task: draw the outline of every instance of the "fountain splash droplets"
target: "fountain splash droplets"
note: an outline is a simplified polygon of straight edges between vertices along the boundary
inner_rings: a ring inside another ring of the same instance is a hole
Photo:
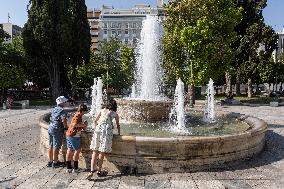
[[[186,128],[185,123],[185,119],[184,100],[184,84],[181,79],[178,79],[177,84],[175,91],[174,100],[174,104],[172,108],[169,116],[170,120],[170,126],[171,124],[170,130],[175,133],[182,134],[190,134],[190,131]]]
[[[137,69],[136,80],[136,89],[137,95],[134,97],[143,100],[164,100],[165,98],[160,93],[159,88],[161,84],[161,80],[163,72],[161,64],[161,41],[163,34],[163,30],[162,25],[159,20],[157,16],[147,16],[143,23],[142,22],[141,38],[140,42],[138,46]]]
[[[103,86],[102,79],[99,77],[94,79],[94,85],[92,87],[92,103],[90,113],[91,116],[94,117],[99,113],[102,107],[103,101],[103,92],[102,88]]]
[[[205,122],[212,123],[216,122],[215,118],[214,101],[214,85],[213,85],[214,83],[212,79],[210,77],[209,83],[206,85],[208,86],[207,89],[207,97],[205,102],[205,106],[204,115],[203,119]]]

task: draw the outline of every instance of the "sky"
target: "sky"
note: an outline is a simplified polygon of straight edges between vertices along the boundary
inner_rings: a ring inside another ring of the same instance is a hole
[[[27,20],[27,13],[26,8],[29,0],[11,0],[7,1],[3,0],[0,6],[0,23],[8,23],[8,12],[10,16],[10,22],[14,24],[18,25],[22,27]],[[268,0],[267,7],[264,9],[263,14],[266,23],[274,28],[277,33],[283,30],[284,22],[284,0]],[[137,4],[149,4],[152,6],[156,6],[156,0],[86,0],[86,4],[88,8],[99,8],[103,5],[111,5],[117,8],[130,8]]]

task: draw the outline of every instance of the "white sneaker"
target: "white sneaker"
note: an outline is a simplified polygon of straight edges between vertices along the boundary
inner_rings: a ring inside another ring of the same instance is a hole
[[[80,173],[80,170],[78,169],[74,169],[73,168],[72,173]]]
[[[93,176],[94,173],[93,172],[89,172],[87,177],[85,178],[88,180],[90,180]]]

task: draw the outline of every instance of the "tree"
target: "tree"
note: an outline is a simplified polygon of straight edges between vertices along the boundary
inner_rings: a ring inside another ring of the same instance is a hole
[[[132,84],[134,80],[135,58],[134,53],[134,49],[122,44],[120,40],[116,38],[113,38],[109,41],[102,41],[99,45],[98,50],[95,54],[94,60],[97,72],[98,74],[99,72],[107,89],[111,88],[120,93],[122,89],[129,88],[131,84]]]
[[[135,54],[134,49],[127,46],[126,45],[122,45],[121,50],[121,61],[122,83],[122,88],[127,88],[131,86],[134,82],[135,62]]]
[[[252,78],[259,78],[258,63],[269,63],[272,52],[276,47],[277,43],[277,36],[273,29],[269,26],[266,26],[262,14],[263,9],[266,7],[267,0],[258,0],[254,1],[244,0],[236,0],[236,7],[243,7],[242,15],[243,19],[240,23],[235,29],[238,35],[238,38],[232,46],[235,52],[235,54],[232,66],[235,69],[231,69],[237,74],[237,87],[239,85],[239,81],[240,75],[245,76],[248,81],[248,96],[250,97],[252,94]],[[262,53],[261,62],[259,58],[260,45],[264,47],[264,53]],[[237,94],[239,94],[239,87],[238,87]],[[237,69],[241,66],[241,70]]]
[[[78,87],[85,88],[90,88],[94,83],[94,78],[99,77],[103,74],[102,69],[100,64],[96,64],[95,61],[94,51],[92,50],[91,49],[90,58],[90,62],[88,63],[84,63],[78,67],[77,72],[78,72],[77,75],[78,83],[77,81]],[[69,74],[71,74],[70,72]]]
[[[88,56],[90,41],[90,34],[85,32],[90,29],[87,24],[85,0],[76,1],[68,0],[30,0],[28,8],[28,20],[24,27],[23,36],[24,42],[24,46],[28,55],[34,60],[36,64],[43,64],[49,75],[50,84],[52,88],[53,99],[63,93],[64,86],[68,86],[64,89],[68,90],[69,86],[68,85],[69,81],[67,77],[67,71],[68,65],[71,65],[74,70],[73,78],[76,73],[77,65],[82,64],[84,59],[85,63],[89,61]],[[72,84],[75,85],[74,79]]]
[[[189,89],[193,89],[195,84],[203,84],[211,78],[216,79],[227,70],[229,64],[232,58],[232,51],[230,45],[236,37],[236,33],[234,31],[234,27],[240,22],[241,18],[240,10],[234,7],[233,1],[229,0],[212,0],[208,1],[202,0],[177,0],[170,2],[166,9],[168,16],[165,26],[165,55],[167,67],[173,70],[178,75],[186,74],[185,78],[190,85]],[[193,99],[194,92],[188,91],[193,96],[189,99]],[[179,47],[176,51],[170,46]],[[171,55],[175,54],[173,58],[169,58]]]
[[[72,67],[71,72],[71,74],[69,78],[71,82],[72,86],[72,93],[75,93],[77,85],[78,85],[77,76],[77,68],[84,63],[85,64],[89,64],[90,56],[90,51],[91,41],[90,30],[87,18],[87,8],[85,4],[85,1],[81,0],[70,0],[70,5],[68,11],[68,15],[69,19],[65,21],[68,22],[68,28],[70,29],[70,33],[65,37],[70,39],[70,43],[66,44],[69,45],[68,48],[68,59],[69,57],[68,62],[71,66]]]
[[[4,38],[8,36],[2,29],[0,26],[0,78],[1,100],[1,104],[6,94],[7,89],[12,88],[16,88],[20,87],[24,84],[26,79],[26,75],[24,69],[23,70],[25,58],[24,60],[24,54],[18,49],[16,44],[16,40],[11,44],[3,44]]]

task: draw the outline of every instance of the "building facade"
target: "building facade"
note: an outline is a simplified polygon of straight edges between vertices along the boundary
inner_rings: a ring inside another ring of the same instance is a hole
[[[152,7],[149,5],[140,4],[133,7],[135,8],[127,9],[116,9],[112,7],[108,6],[104,6],[99,10],[91,10],[87,12],[87,16],[90,24],[90,30],[92,37],[92,49],[97,50],[99,41],[108,41],[112,38],[116,37],[122,41],[122,43],[126,44],[130,46],[134,46],[139,38],[140,40],[140,35],[142,27],[142,22],[146,17],[148,15],[154,15],[159,16],[162,20],[166,17],[163,8],[163,0],[158,0],[157,7]]]
[[[16,36],[20,36],[22,32],[23,29],[20,27],[16,25],[14,25],[11,23],[2,23],[1,25],[3,26],[3,30],[7,32],[8,33],[10,37],[5,39],[5,43],[12,43],[14,37],[15,38]]]
[[[91,38],[91,48],[95,51],[96,51],[98,47],[99,38],[99,20],[101,12],[100,10],[95,9],[91,9],[87,11],[87,17],[89,22]]]
[[[283,27],[283,31],[278,33],[278,46],[276,50],[274,52],[273,57],[274,55],[274,60],[278,60],[276,59],[278,58],[280,54],[284,52],[284,29]]]

